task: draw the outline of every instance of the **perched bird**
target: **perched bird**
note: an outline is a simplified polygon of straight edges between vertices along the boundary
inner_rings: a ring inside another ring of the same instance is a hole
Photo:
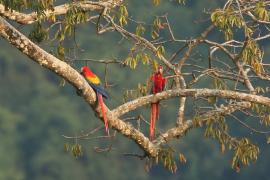
[[[108,95],[104,88],[101,86],[101,82],[98,76],[92,72],[88,66],[83,66],[81,69],[81,73],[90,85],[94,90],[96,93],[99,106],[100,106],[103,118],[105,127],[105,129],[108,135],[109,135],[108,123],[106,114],[103,99],[103,97],[108,98]]]
[[[165,87],[166,80],[167,79],[163,77],[163,67],[160,65],[159,65],[155,73],[151,76],[151,80],[153,83],[152,90],[152,94],[155,94],[163,91]],[[159,101],[156,102],[151,104],[151,108],[150,125],[150,133],[149,137],[152,141],[155,135],[155,125],[157,118],[158,120],[159,112]]]

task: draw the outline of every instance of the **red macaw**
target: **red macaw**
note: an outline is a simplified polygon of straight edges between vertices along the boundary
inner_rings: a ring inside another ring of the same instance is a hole
[[[160,65],[159,65],[156,72],[151,76],[151,81],[153,81],[152,92],[154,94],[158,93],[164,90],[166,81],[166,78],[163,77],[163,67]],[[159,101],[155,102],[157,103],[152,103],[151,105],[151,109],[150,126],[150,134],[149,136],[151,141],[154,138],[155,134],[155,124],[157,119],[159,115]]]
[[[103,97],[108,98],[108,95],[104,88],[101,86],[101,82],[97,75],[92,72],[88,66],[83,66],[81,69],[81,73],[88,82],[92,88],[93,88],[96,93],[98,102],[101,109],[102,114],[104,122],[106,133],[107,131],[108,137],[109,135],[109,131],[107,118],[104,105],[103,98]]]

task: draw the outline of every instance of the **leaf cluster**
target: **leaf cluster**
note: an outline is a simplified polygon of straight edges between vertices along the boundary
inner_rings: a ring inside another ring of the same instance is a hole
[[[228,126],[225,120],[225,116],[218,115],[214,116],[208,117],[206,124],[207,126],[205,130],[205,137],[210,138],[212,138],[216,140],[220,143],[221,151],[223,154],[227,145],[228,149],[229,149],[234,151],[234,155],[232,161],[232,168],[234,168],[237,172],[241,170],[240,169],[241,164],[245,166],[249,165],[251,161],[254,162],[258,159],[257,158],[259,152],[259,148],[255,145],[251,143],[249,139],[245,138],[241,138],[239,141],[237,138],[231,137],[228,133]],[[201,121],[199,116],[194,117],[194,123],[201,126],[200,121]]]
[[[266,126],[269,126],[270,124],[270,108],[267,106],[254,103],[253,102],[251,107],[252,111],[256,112],[260,118],[260,123]]]
[[[161,0],[152,0],[153,5],[155,6],[159,6],[161,4]],[[180,4],[185,4],[186,0],[174,0]]]
[[[116,16],[114,16],[114,17],[122,27],[126,25],[128,22],[127,17],[128,19],[128,11],[126,6],[122,4],[122,6],[121,4],[116,14]]]
[[[43,41],[48,39],[49,35],[48,37],[48,30],[41,25],[41,23],[37,22],[39,23],[34,24],[34,25],[31,31],[28,36],[29,36],[30,39],[35,42],[39,43]]]
[[[262,52],[258,45],[254,40],[250,39],[248,39],[246,43],[246,47],[243,50],[241,54],[241,58],[244,62],[252,67],[253,67],[255,73],[257,74],[261,74],[263,72],[263,68],[260,62],[261,62],[262,56]]]
[[[266,9],[266,6],[264,2],[258,2],[256,5],[256,7],[254,11],[255,14],[258,19],[262,21],[269,21],[269,13]]]
[[[151,159],[147,161],[145,169],[149,171],[149,170],[153,165],[154,164],[161,164],[168,170],[173,173],[176,173],[178,166],[177,168],[177,163],[176,163],[174,155],[175,155],[175,151],[171,148],[170,147],[168,148],[162,148],[159,153],[157,157],[153,159]],[[181,153],[179,153],[179,161],[182,163],[186,163],[187,161],[185,156]]]
[[[126,102],[130,99],[132,99],[147,95],[148,94],[149,94],[151,86],[149,80],[147,80],[146,83],[142,84],[140,82],[137,86],[137,89],[126,90],[123,96],[124,100],[124,102]]]
[[[129,66],[131,69],[135,69],[140,61],[141,63],[142,61],[143,66],[144,65],[151,63],[149,62],[152,61],[150,57],[147,53],[141,52],[139,53],[132,54],[134,53],[132,53],[125,59],[124,64]]]
[[[67,152],[72,152],[73,156],[75,157],[79,157],[83,155],[82,145],[81,147],[81,145],[76,143],[76,144],[71,145],[69,144],[64,144],[64,150]]]
[[[166,24],[167,23],[163,23],[160,17],[157,16],[154,20],[153,22],[151,36],[153,39],[157,39],[159,37],[160,31],[161,30],[165,28]]]
[[[229,8],[224,10],[222,9],[216,9],[211,15],[211,20],[214,24],[214,25],[218,27],[222,30],[224,34],[225,40],[229,40],[233,39],[233,28],[235,27],[240,28],[244,26],[245,25],[244,21],[241,17],[240,15],[233,13],[235,12],[231,9]]]
[[[259,148],[253,144],[247,138],[243,138],[240,140],[236,142],[234,149],[234,156],[232,160],[232,168],[236,169],[237,172],[241,171],[240,170],[241,164],[245,166],[249,165],[251,161],[254,162],[256,161],[259,153]]]

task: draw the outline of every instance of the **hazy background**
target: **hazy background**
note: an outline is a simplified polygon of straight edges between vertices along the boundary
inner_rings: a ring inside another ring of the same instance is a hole
[[[179,169],[176,174],[172,174],[160,166],[155,166],[148,172],[144,171],[145,161],[136,158],[123,156],[124,153],[141,152],[134,143],[118,134],[114,140],[91,140],[79,141],[83,146],[84,156],[77,158],[64,151],[64,143],[74,144],[75,140],[68,140],[62,137],[63,134],[73,136],[83,131],[87,132],[101,125],[92,111],[81,97],[77,96],[74,88],[69,85],[60,86],[61,79],[52,73],[36,64],[11,46],[4,39],[0,39],[0,168],[0,179],[17,180],[17,179],[62,180],[76,179],[80,180],[93,179],[113,179],[118,180],[131,179],[153,179],[157,180],[166,179],[214,180],[221,179],[241,180],[262,179],[268,179],[268,169],[270,165],[269,147],[266,145],[262,148],[258,161],[246,168],[241,169],[241,173],[237,173],[229,166],[232,154],[228,151],[222,154],[217,142],[203,138],[203,130],[191,130],[186,137],[171,144],[176,147],[177,151],[182,152],[187,158],[187,164],[178,164]],[[136,19],[151,22],[155,15],[161,15],[167,12],[177,38],[183,38],[195,37],[208,25],[203,23],[207,18],[207,11],[223,1],[205,0],[187,2],[187,6],[179,6],[173,3],[164,3],[158,8],[154,8],[149,1],[129,1],[130,13]],[[123,58],[127,56],[129,44],[125,42],[119,43],[121,38],[116,32],[97,37],[94,25],[87,24],[79,27],[77,38],[79,44],[85,51],[78,56],[82,58],[93,58],[98,59]],[[108,90],[111,96],[107,102],[110,108],[122,103],[123,93],[127,88],[132,89],[136,88],[138,82],[144,82],[151,72],[149,68],[141,65],[137,70],[131,71],[127,68],[119,68],[119,65],[110,65],[109,70],[109,82],[116,85]],[[173,127],[177,108],[173,106],[174,100],[166,102],[168,106],[163,108],[158,127]],[[100,77],[104,78],[104,66],[92,63],[88,63]],[[107,153],[96,153],[93,148],[98,147],[105,148],[112,145],[113,150]],[[233,128],[235,132],[243,133],[247,132],[236,124]],[[266,137],[258,135],[258,145],[265,141]],[[265,41],[264,47],[266,58],[269,53],[269,47]],[[167,49],[168,54],[178,47],[173,46]],[[139,111],[146,114],[150,111],[148,107]],[[192,117],[192,111],[187,111],[187,117]],[[101,130],[97,135],[105,135],[104,130]],[[24,27],[19,27],[24,33],[28,30]],[[79,68],[83,63],[76,63],[75,67]],[[201,60],[207,59],[201,52]],[[222,39],[221,34],[212,36]],[[43,47],[50,49],[44,42]],[[148,134],[146,126],[144,132]]]

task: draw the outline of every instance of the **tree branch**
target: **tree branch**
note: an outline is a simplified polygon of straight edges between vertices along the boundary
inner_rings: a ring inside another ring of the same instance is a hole
[[[140,44],[142,44],[144,45],[155,54],[156,54],[157,50],[157,48],[150,42],[146,39],[142,37],[132,33],[126,30],[120,26],[115,23],[112,17],[108,16],[106,16],[110,21],[115,29],[115,30],[124,35],[132,39]],[[160,59],[169,69],[174,70],[175,70],[175,68],[162,54],[160,58]]]
[[[79,7],[86,11],[100,11],[104,9],[105,8],[110,9],[121,4],[122,0],[117,1],[113,0],[110,0],[106,1],[100,1],[96,2],[92,1],[77,1],[72,3],[68,3],[54,7],[54,10],[47,10],[44,12],[44,16],[47,17],[51,15],[59,16],[60,15],[66,14],[67,12],[71,7],[71,5]],[[0,5],[0,15],[5,17],[11,20],[13,20],[21,24],[31,24],[37,21],[38,19],[37,14],[38,13],[34,12],[27,14],[23,13],[13,10],[6,10],[5,6],[1,4]]]
[[[164,133],[162,134],[155,140],[152,142],[156,145],[159,146],[166,143],[171,140],[177,137],[183,137],[187,132],[190,129],[194,126],[195,126],[194,121],[190,120],[186,120],[183,125],[178,127],[174,127],[168,130]],[[218,108],[213,111],[210,111],[199,117],[198,118],[201,125],[205,124],[209,118],[217,115],[219,116],[221,115],[223,116],[228,115],[238,110],[250,108],[251,104],[252,103],[246,102],[236,102],[238,103],[230,104],[227,106],[222,106]]]
[[[111,112],[117,117],[119,117],[128,112],[150,103],[154,103],[154,102],[180,96],[184,97],[188,96],[193,97],[218,97],[232,99],[246,101],[260,104],[268,106],[270,106],[270,98],[262,96],[245,93],[235,92],[237,91],[224,90],[208,89],[204,88],[206,89],[181,89],[169,90],[158,93],[154,95],[150,95],[141,97],[117,107]]]

